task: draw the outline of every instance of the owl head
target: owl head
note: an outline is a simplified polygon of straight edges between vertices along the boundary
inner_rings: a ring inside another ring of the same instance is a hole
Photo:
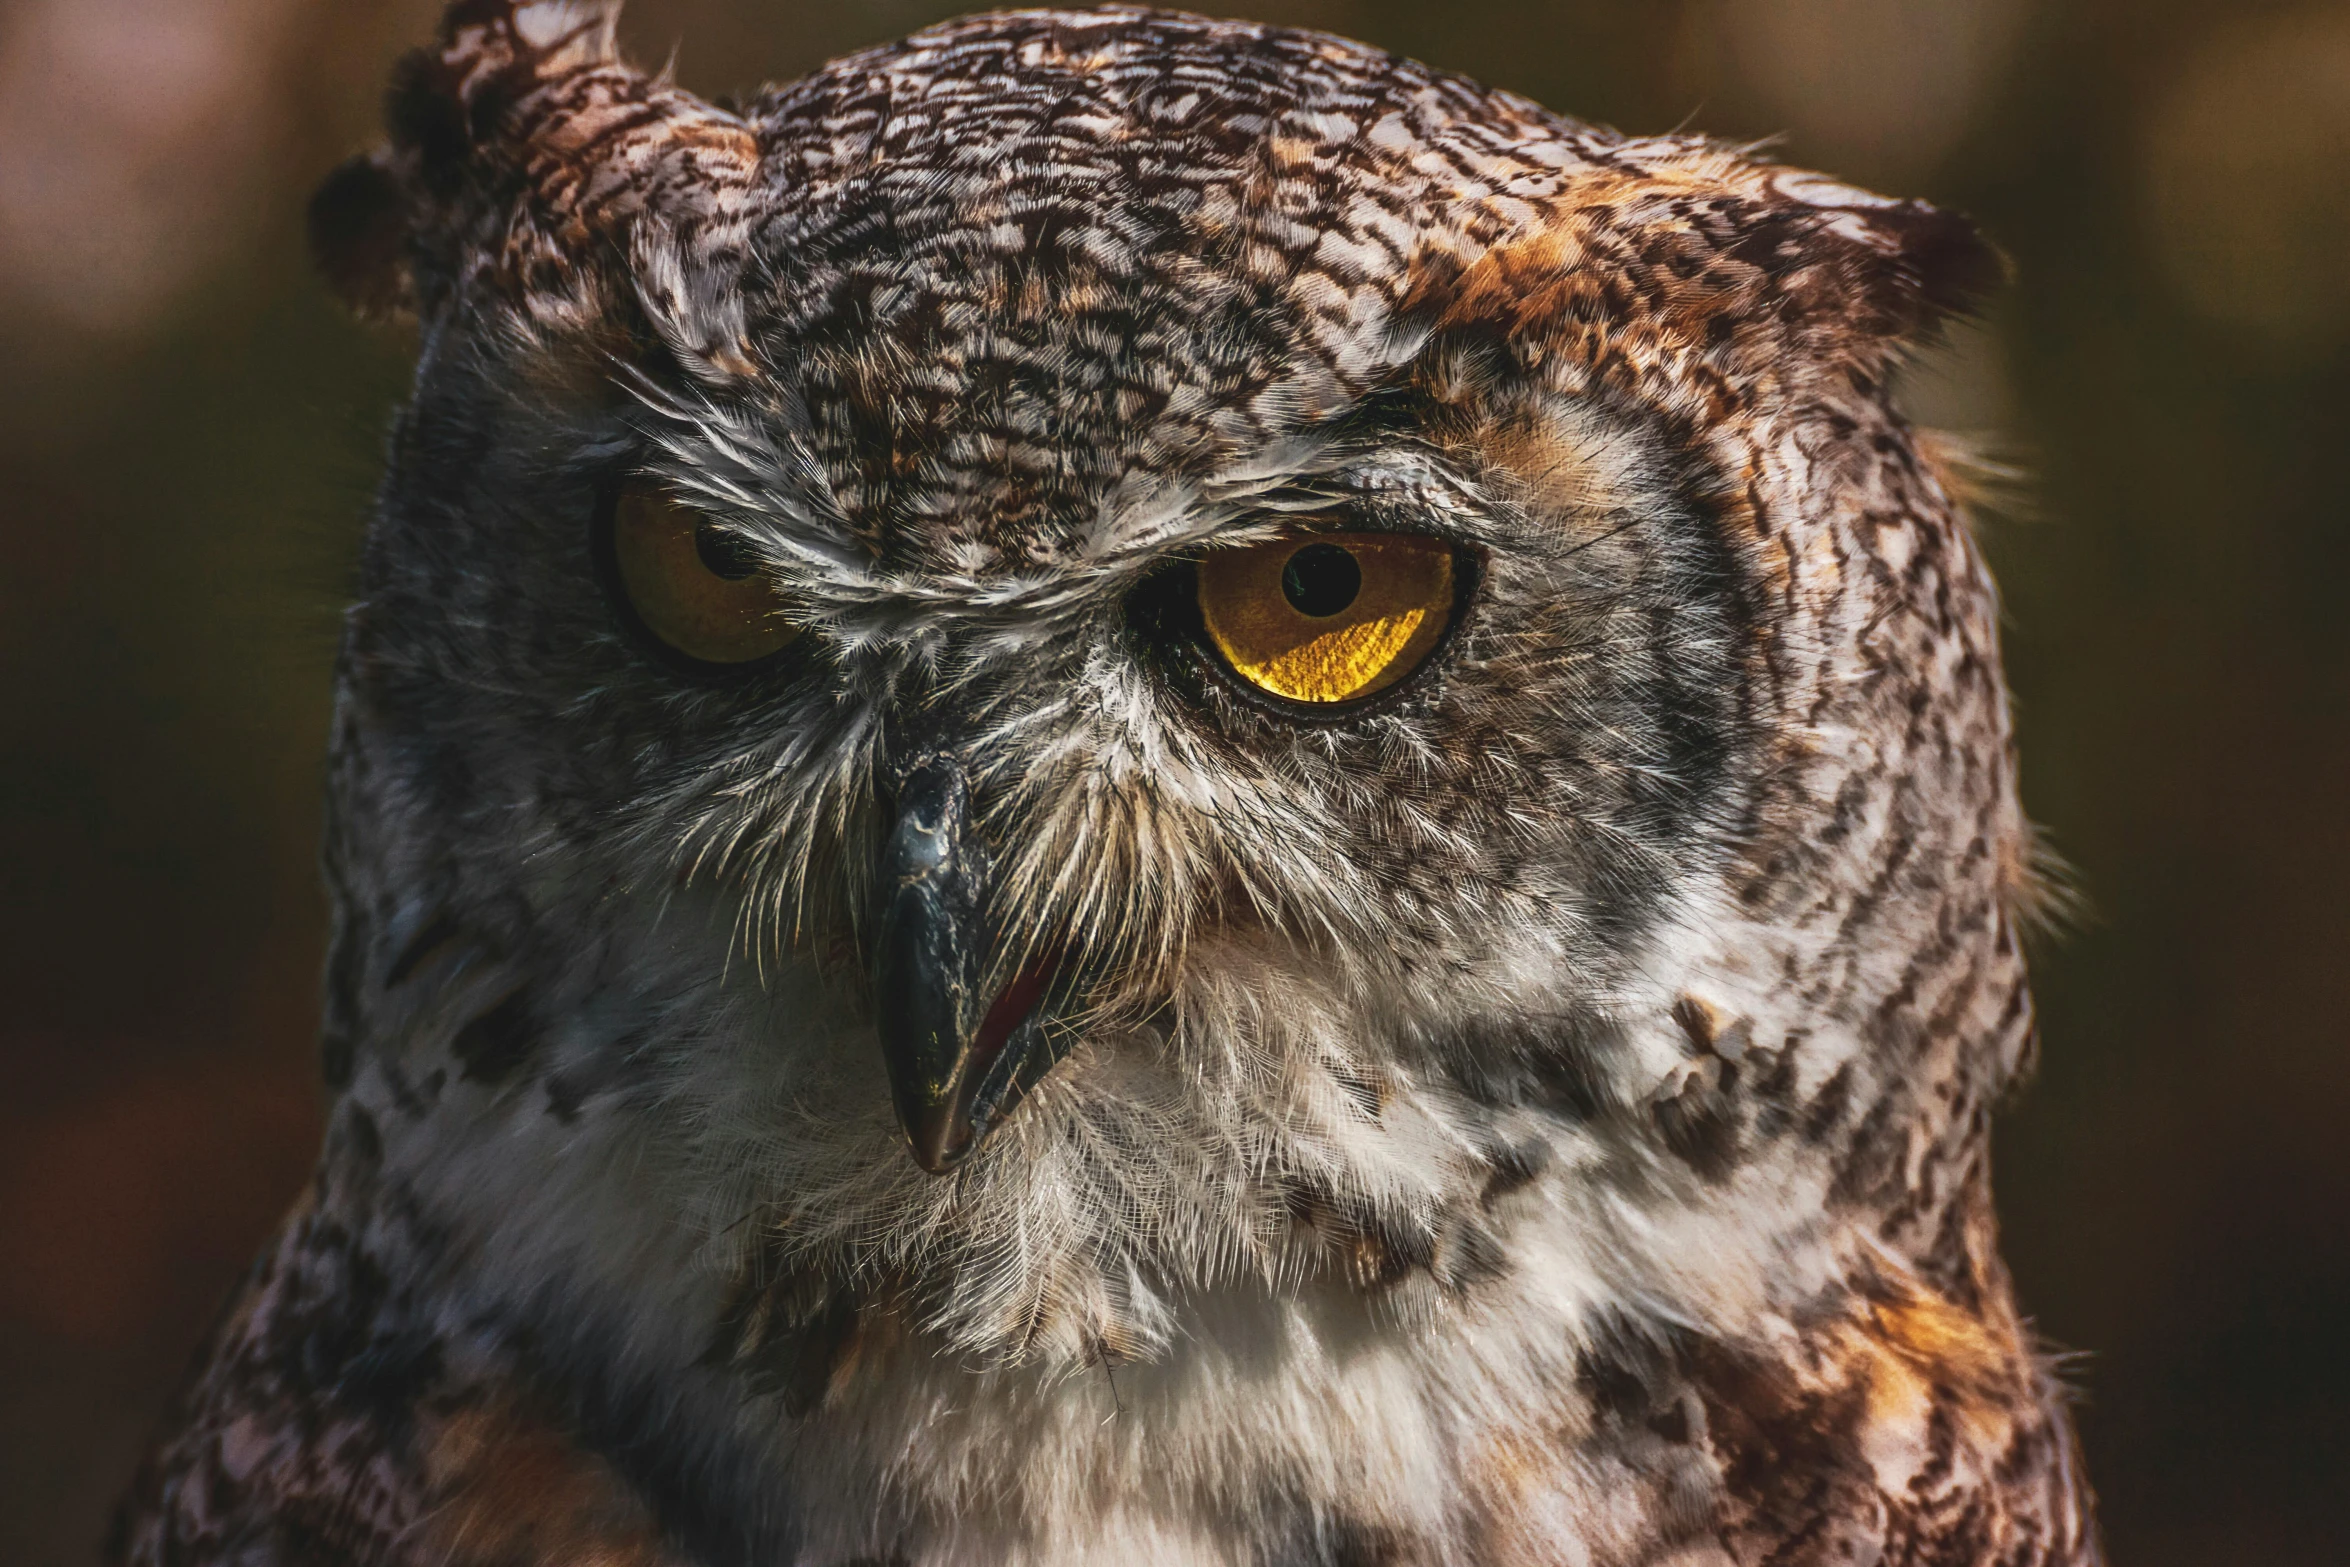
[[[1954,1276],[1993,1265],[1950,1206],[1979,1176],[1966,1151],[2030,1032],[2011,924],[2021,852],[1990,592],[1938,457],[1890,400],[1898,359],[1998,270],[1969,225],[1686,136],[1628,138],[1337,38],[1126,7],[954,21],[725,107],[621,61],[610,3],[461,0],[397,79],[384,146],[338,171],[312,209],[323,270],[361,311],[414,321],[419,369],[395,430],[340,667],[329,867],[337,899],[327,1063],[385,1160],[490,1233],[526,1208],[508,1167],[702,1239],[746,1276],[901,1291],[927,1329],[991,1355],[1149,1351],[1185,1294],[1237,1280],[1420,1288],[1435,1309],[1511,1266],[1512,1236],[1539,1228],[1638,1299],[1735,1294],[1704,1271],[1834,1223]]]

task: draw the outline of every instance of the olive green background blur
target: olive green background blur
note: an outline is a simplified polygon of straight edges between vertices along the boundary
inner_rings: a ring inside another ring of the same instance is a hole
[[[2016,260],[2016,286],[1915,377],[1920,417],[1978,434],[2026,476],[1983,531],[2005,586],[2028,804],[2076,871],[2089,913],[2037,956],[2046,1065],[2000,1132],[2000,1196],[2022,1296],[2082,1391],[2084,1434],[2118,1563],[2341,1564],[2350,1554],[2350,502],[2350,6],[2169,0],[1562,0],[1558,3],[1265,0],[1257,15],[1347,32],[1628,129],[1782,137],[1783,157],[1973,212]],[[332,643],[387,413],[405,374],[399,341],[345,323],[304,269],[299,208],[310,184],[369,135],[387,66],[432,24],[433,0],[0,0],[0,1563],[84,1561],[158,1407],[221,1298],[305,1173],[320,1122],[312,1044],[323,907],[313,866]],[[928,3],[640,0],[625,25],[634,48],[708,93],[758,84],[946,14]]]

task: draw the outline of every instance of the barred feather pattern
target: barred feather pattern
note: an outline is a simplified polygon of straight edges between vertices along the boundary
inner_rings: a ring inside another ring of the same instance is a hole
[[[2033,1019],[2019,942],[2031,877],[1988,579],[1937,455],[1890,399],[1892,368],[2000,270],[1968,224],[1690,136],[1630,138],[1334,37],[1125,7],[953,21],[725,108],[623,62],[609,3],[461,0],[394,84],[387,141],[330,179],[312,214],[322,266],[354,306],[418,324],[415,395],[398,420],[339,668],[326,865],[336,910],[323,1035],[335,1107],[317,1179],[219,1329],[121,1519],[113,1560],[170,1564],[1374,1564],[2087,1564],[2099,1556],[2066,1411],[1996,1255],[1988,1116],[2029,1062]],[[969,1164],[935,1179],[904,1157],[876,1044],[868,956],[889,765],[920,734],[956,747],[994,863],[999,980],[1047,951],[1083,954],[1069,1052]],[[1460,625],[1394,698],[1311,719],[1253,702],[1146,608],[1179,562],[1324,518],[1446,538],[1476,570]],[[615,615],[590,548],[598,499],[630,475],[657,481],[738,538],[789,593],[806,646],[738,681],[691,679],[650,656]]]

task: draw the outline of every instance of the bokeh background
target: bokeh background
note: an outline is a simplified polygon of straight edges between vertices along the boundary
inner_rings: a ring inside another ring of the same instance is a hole
[[[1256,15],[1345,31],[1627,128],[1780,137],[1784,157],[1973,212],[2016,260],[2017,285],[1913,377],[1919,416],[1978,436],[2026,476],[1983,529],[2006,588],[2029,806],[2076,871],[2087,914],[2037,956],[2046,1065],[1999,1136],[2009,1257],[2043,1333],[2066,1349],[2117,1563],[2319,1565],[2350,1561],[2350,552],[2350,6],[2295,0],[1261,0]],[[315,179],[368,136],[388,64],[431,26],[434,0],[0,0],[0,1563],[84,1562],[151,1421],[220,1300],[306,1171],[320,1123],[312,1047],[323,906],[313,867],[331,648],[382,430],[404,374],[400,343],[344,322],[303,267],[299,208]],[[625,25],[636,50],[712,93],[784,77],[952,10],[929,3],[639,0]]]

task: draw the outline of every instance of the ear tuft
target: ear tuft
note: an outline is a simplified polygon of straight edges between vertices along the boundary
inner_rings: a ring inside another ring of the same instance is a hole
[[[1911,292],[1924,326],[1971,313],[2009,281],[2012,269],[2007,259],[1965,215],[1917,202],[1904,202],[1872,216],[1871,225],[1887,235],[1898,257],[1898,271]]]
[[[331,288],[356,314],[372,320],[406,315],[415,309],[407,204],[399,182],[380,154],[355,156],[334,170],[313,196],[307,210],[308,238],[315,262]]]
[[[604,63],[616,58],[616,27],[623,0],[452,0],[444,12],[439,35],[444,46],[456,45],[470,29],[504,34],[514,43],[539,54],[566,54],[565,64]]]
[[[1841,246],[1849,257],[1837,270],[1849,271],[1858,289],[1851,304],[1867,307],[1877,334],[1896,341],[1928,334],[1951,316],[1968,314],[2009,279],[2008,261],[1966,216],[1919,201],[1887,199],[1804,171],[1778,171],[1768,183],[1792,214],[1816,226],[1818,237],[1803,246],[1815,261],[1826,260]]]
[[[472,153],[474,138],[459,92],[460,82],[443,56],[422,49],[409,52],[396,64],[385,100],[385,127],[393,149],[411,156],[420,175],[438,196],[449,197],[462,183],[462,169]]]
[[[744,197],[758,168],[758,139],[738,119],[619,60],[614,34],[619,0],[457,0],[445,10],[437,42],[400,62],[386,106],[387,143],[337,171],[314,198],[309,225],[317,261],[336,291],[364,315],[482,311],[572,327],[634,297],[638,280],[625,271],[629,258],[669,242],[691,256],[695,276],[742,251]]]

